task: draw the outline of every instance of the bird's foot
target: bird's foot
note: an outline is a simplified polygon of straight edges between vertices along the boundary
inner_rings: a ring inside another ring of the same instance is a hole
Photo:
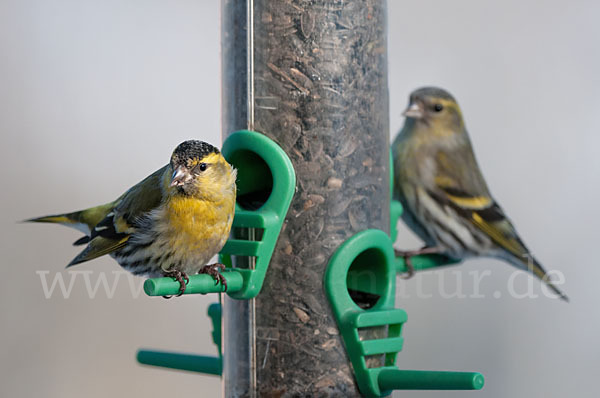
[[[398,257],[402,257],[404,260],[405,266],[407,271],[399,276],[403,279],[409,279],[413,277],[415,273],[415,270],[411,260],[412,254],[409,254],[412,252],[396,251],[395,249],[395,255]]]
[[[206,265],[198,272],[201,274],[207,274],[211,276],[215,279],[215,284],[216,286],[219,282],[223,285],[225,293],[227,290],[227,282],[225,278],[221,273],[220,270],[223,270],[227,267],[223,264],[219,263],[214,264]]]
[[[412,263],[412,257],[419,255],[428,254],[435,254],[440,252],[439,248],[435,247],[424,247],[418,250],[402,251],[398,250],[394,250],[396,257],[402,257],[405,263],[406,271],[405,273],[399,276],[404,279],[409,279],[413,277],[415,273],[415,269]]]
[[[180,287],[179,292],[175,297],[179,297],[179,296],[183,295],[186,289],[186,286],[189,282],[189,278],[185,272],[177,270],[169,270],[164,273],[164,276],[174,278],[176,281],[180,283]],[[174,296],[163,296],[163,298],[168,299],[172,298]]]

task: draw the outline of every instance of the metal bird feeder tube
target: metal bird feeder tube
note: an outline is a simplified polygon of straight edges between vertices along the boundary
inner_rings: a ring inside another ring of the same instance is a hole
[[[260,295],[247,301],[224,297],[224,387],[226,397],[360,395],[323,285],[323,277],[330,257],[341,244],[359,231],[372,228],[390,232],[389,157],[380,155],[389,152],[386,23],[385,0],[348,0],[336,3],[322,1],[302,2],[287,0],[223,0],[222,5],[222,130],[225,136],[236,130],[246,129],[260,132],[276,142],[288,154],[296,173],[296,191],[272,256]],[[355,299],[369,305],[369,294]],[[246,239],[252,239],[256,231],[248,229]]]

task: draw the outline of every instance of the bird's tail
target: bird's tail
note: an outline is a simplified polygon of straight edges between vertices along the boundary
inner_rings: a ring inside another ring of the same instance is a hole
[[[524,256],[524,258],[520,260],[525,266],[528,271],[532,273],[545,283],[548,287],[564,301],[569,302],[568,296],[558,288],[550,278],[550,277],[541,264],[532,256]]]
[[[102,205],[75,212],[38,217],[25,220],[23,221],[27,222],[52,223],[63,225],[74,228],[82,232],[87,235],[74,242],[74,245],[82,245],[88,243],[91,230],[115,207],[115,201],[107,204]]]

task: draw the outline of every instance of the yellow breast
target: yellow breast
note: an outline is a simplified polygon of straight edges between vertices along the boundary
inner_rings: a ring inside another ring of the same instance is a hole
[[[208,201],[190,197],[179,196],[171,198],[165,205],[164,218],[164,237],[168,241],[168,245],[177,253],[186,253],[194,257],[205,255],[211,257],[219,251],[229,235],[234,213],[234,198],[224,198],[220,202]]]

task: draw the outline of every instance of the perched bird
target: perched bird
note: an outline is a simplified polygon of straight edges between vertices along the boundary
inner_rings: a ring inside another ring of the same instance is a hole
[[[56,223],[82,230],[86,235],[73,244],[78,245],[87,244],[86,248],[69,263],[67,268],[109,253],[122,267],[136,275],[174,277],[180,284],[180,295],[184,293],[188,279],[187,275],[200,272],[210,274],[226,288],[226,281],[218,270],[225,267],[219,264],[206,265],[209,260],[221,250],[227,240],[233,220],[236,197],[236,171],[224,158],[218,149],[202,141],[190,140],[182,143],[174,150],[169,163],[128,190],[113,202],[76,212],[35,218],[26,221]]]
[[[426,87],[414,91],[410,96],[409,106],[403,114],[406,118],[405,124],[393,143],[394,195],[403,205],[403,220],[425,243],[425,247],[419,250],[404,252],[397,251],[396,255],[405,257],[409,277],[415,272],[409,258],[417,254],[436,253],[458,260],[479,256],[488,256],[502,259],[523,270],[527,270],[542,280],[561,298],[568,302],[568,297],[552,283],[542,265],[532,256],[508,218],[491,195],[476,161],[464,122],[461,110],[455,99],[446,91],[440,88]]]

